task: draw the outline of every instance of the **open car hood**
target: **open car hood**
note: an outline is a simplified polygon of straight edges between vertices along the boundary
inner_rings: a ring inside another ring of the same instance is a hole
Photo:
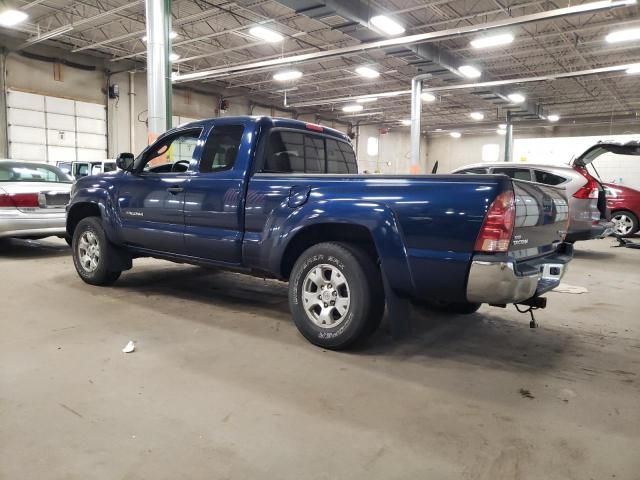
[[[590,147],[571,162],[572,166],[584,167],[592,162],[600,156],[606,153],[611,153],[623,155],[631,155],[640,156],[640,142],[636,141],[632,141],[624,144],[620,143],[609,143],[605,142],[596,144]]]

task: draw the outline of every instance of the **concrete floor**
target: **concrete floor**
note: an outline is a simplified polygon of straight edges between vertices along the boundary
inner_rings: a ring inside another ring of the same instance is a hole
[[[539,313],[540,329],[528,329],[528,317],[513,310],[484,307],[475,315],[448,317],[423,311],[415,312],[413,336],[405,341],[391,341],[385,325],[365,347],[350,353],[334,353],[307,344],[289,319],[284,284],[154,260],[138,260],[113,288],[88,287],[75,274],[67,247],[60,241],[14,242],[0,254],[0,478],[5,479],[381,479],[640,479],[640,251],[612,248],[612,239],[580,243],[564,283],[586,287],[586,294],[550,293],[548,309]],[[131,338],[137,342],[137,351],[127,355],[120,351]]]

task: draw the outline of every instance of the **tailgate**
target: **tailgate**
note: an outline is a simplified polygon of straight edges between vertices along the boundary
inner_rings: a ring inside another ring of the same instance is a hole
[[[563,238],[567,228],[569,210],[565,189],[531,182],[512,179],[515,197],[516,215],[512,240],[509,250],[516,259],[524,259],[546,254],[555,250]]]

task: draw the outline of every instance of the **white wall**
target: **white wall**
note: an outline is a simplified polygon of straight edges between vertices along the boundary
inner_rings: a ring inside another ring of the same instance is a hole
[[[357,139],[356,139],[359,168],[361,172],[388,174],[408,174],[410,165],[410,127],[392,130],[387,133],[380,133],[379,127],[372,125],[367,125],[356,128]],[[419,166],[419,173],[428,173],[426,162],[427,152],[427,140],[422,136],[421,155]],[[367,146],[369,137],[378,138],[378,155],[369,155]]]

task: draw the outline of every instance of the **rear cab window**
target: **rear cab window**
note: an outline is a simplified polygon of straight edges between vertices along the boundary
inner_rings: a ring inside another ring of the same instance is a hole
[[[352,146],[347,142],[331,138],[327,136],[289,130],[273,130],[269,136],[262,173],[302,173],[317,174],[321,173],[338,174],[357,174],[357,162]]]

